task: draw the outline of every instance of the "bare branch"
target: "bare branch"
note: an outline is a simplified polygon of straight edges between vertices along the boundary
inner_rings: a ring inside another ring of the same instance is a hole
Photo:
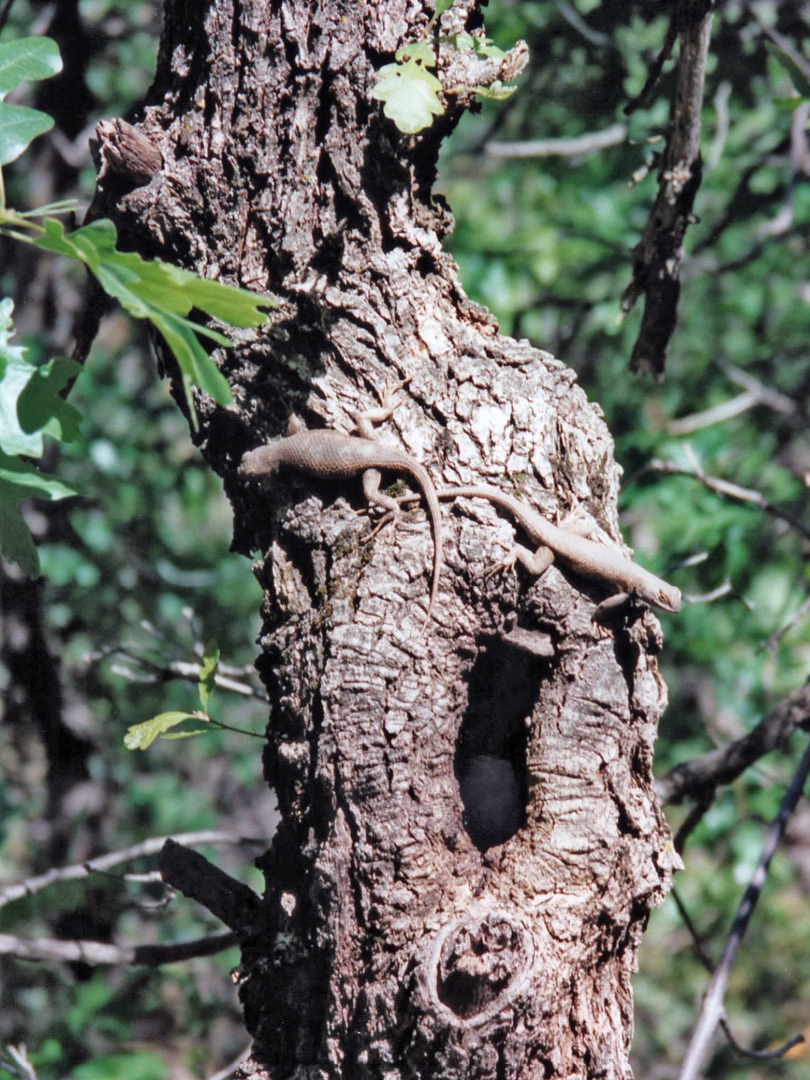
[[[794,415],[797,409],[795,401],[787,396],[766,386],[762,382],[749,372],[729,363],[721,362],[720,366],[728,378],[756,396],[759,403],[783,415]]]
[[[767,833],[759,860],[733,921],[719,962],[708,987],[698,1019],[677,1080],[697,1080],[702,1064],[708,1053],[710,1041],[722,1013],[724,996],[732,966],[765,882],[770,863],[784,833],[788,820],[801,796],[810,771],[810,743],[808,743],[795,774],[785,795],[776,818]]]
[[[761,17],[755,5],[749,4],[747,8],[750,14],[761,30],[773,43],[795,66],[801,73],[806,80],[810,81],[810,63],[802,53],[793,48],[791,42],[774,28],[768,25],[766,21]]]
[[[667,426],[667,433],[676,436],[682,436],[732,418],[741,414],[751,408],[760,405],[787,416],[795,415],[797,411],[795,402],[786,396],[767,387],[752,375],[733,365],[721,363],[721,367],[730,380],[743,388],[742,393],[711,408],[670,422]]]
[[[757,1059],[769,1059],[781,1057],[794,1046],[804,1042],[804,1036],[800,1034],[793,1037],[777,1049],[771,1050],[754,1050],[741,1045],[734,1034],[724,1009],[719,1019],[719,1024],[731,1046],[738,1055],[748,1058]],[[680,914],[691,937],[699,958],[709,973],[713,974],[715,969],[713,963],[703,947],[702,941],[684,903],[677,890],[673,888],[672,895]]]
[[[677,466],[673,463],[655,459],[643,470],[672,475],[679,475],[698,480],[715,493],[728,499],[750,503],[789,525],[806,539],[810,540],[810,529],[797,519],[772,503],[758,491],[740,486],[704,473],[698,466],[692,471]]]
[[[756,761],[773,750],[782,747],[797,729],[810,725],[810,686],[804,686],[786,697],[749,733],[725,747],[714,750],[693,760],[677,765],[656,784],[662,804],[678,804],[688,797],[698,800],[704,813],[710,804],[719,785],[731,783]]]
[[[574,8],[564,0],[553,0],[555,6],[561,15],[585,40],[594,45],[601,47],[612,46],[611,38],[607,35],[591,28]]]
[[[124,849],[98,856],[85,862],[51,870],[41,875],[16,883],[0,887],[0,908],[10,902],[36,893],[56,883],[84,878],[94,873],[104,872],[121,863],[159,853],[170,837],[154,837]],[[188,844],[235,845],[266,846],[266,840],[244,837],[234,834],[216,831],[200,831],[179,834],[173,839]]]
[[[718,87],[713,100],[716,117],[715,131],[711,146],[707,156],[707,169],[711,170],[718,164],[722,156],[730,125],[729,118],[728,103],[731,93],[731,82],[724,80]]]
[[[240,936],[250,933],[261,916],[261,901],[253,890],[216,867],[201,855],[184,847],[172,839],[167,839],[160,853],[160,868],[165,882],[201,904]]]
[[[707,0],[681,0],[675,6],[660,63],[676,31],[680,40],[680,54],[668,141],[660,169],[658,194],[643,235],[633,252],[633,276],[622,297],[622,311],[629,312],[640,295],[645,294],[644,314],[631,358],[631,369],[660,376],[663,372],[670,340],[675,328],[680,287],[680,265],[683,241],[701,179],[700,133],[705,67],[710,35],[712,4]]]
[[[250,1046],[243,1051],[230,1063],[220,1070],[208,1077],[208,1080],[225,1080],[234,1074],[236,1070],[248,1060],[251,1052]]]
[[[744,392],[710,408],[669,422],[666,426],[667,434],[678,437],[687,435],[716,424],[725,422],[747,411],[759,403],[756,395],[748,391]]]
[[[6,1049],[7,1056],[10,1057],[15,1067],[13,1068],[0,1059],[0,1066],[6,1070],[13,1076],[19,1078],[19,1080],[38,1080],[37,1075],[32,1064],[28,1058],[27,1047],[24,1043],[17,1046],[9,1045]]]
[[[733,588],[729,580],[727,579],[713,589],[705,593],[699,594],[690,593],[685,598],[690,604],[701,603],[713,603],[725,596],[733,593]]]
[[[103,648],[87,654],[85,658],[88,663],[95,663],[113,656],[122,656],[134,663],[136,671],[118,665],[114,669],[117,674],[132,681],[138,681],[150,683],[162,683],[177,679],[181,679],[196,684],[199,679],[200,666],[198,661],[175,659],[163,664],[158,664],[137,652],[130,646],[115,645]],[[242,678],[255,674],[252,669],[247,670],[228,666],[220,662],[214,678],[216,687],[239,694],[244,697],[252,697],[266,702],[270,699],[263,690]]]
[[[775,649],[781,638],[810,612],[810,597],[808,597],[782,627],[775,631],[760,647],[760,651]]]
[[[114,944],[83,940],[69,940],[42,938],[28,940],[14,935],[0,934],[0,954],[11,955],[28,961],[65,962],[80,962],[92,966],[107,965],[111,966],[134,965],[154,967],[202,956],[207,956],[223,951],[237,943],[237,936],[232,930],[185,942],[131,946],[119,946]]]
[[[603,131],[587,133],[572,138],[554,138],[507,142],[486,142],[484,149],[488,156],[502,159],[509,158],[532,158],[556,156],[571,157],[582,156],[620,144],[625,141],[627,134],[626,126],[622,124],[615,124]]]
[[[678,34],[678,26],[674,12],[666,32],[665,40],[658,55],[650,66],[647,77],[640,93],[623,107],[625,115],[629,115],[644,104],[659,80],[665,63],[672,53]]]

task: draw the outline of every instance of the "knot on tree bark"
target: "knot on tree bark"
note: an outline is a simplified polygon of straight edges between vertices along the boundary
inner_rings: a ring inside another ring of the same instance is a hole
[[[526,928],[499,908],[484,913],[455,920],[441,929],[434,940],[428,964],[430,992],[435,996],[434,1004],[452,1023],[477,1026],[484,1023],[499,1012],[527,985],[534,958],[532,939]]]

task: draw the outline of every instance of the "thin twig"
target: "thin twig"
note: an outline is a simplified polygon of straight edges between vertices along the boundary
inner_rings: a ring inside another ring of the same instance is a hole
[[[562,17],[586,40],[595,46],[606,47],[613,44],[609,36],[591,28],[574,8],[564,0],[554,0],[554,4]]]
[[[649,463],[644,471],[656,472],[668,475],[676,475],[698,480],[710,490],[722,497],[752,504],[781,520],[797,531],[806,539],[810,540],[810,529],[797,519],[772,503],[755,489],[746,488],[704,473],[697,465],[693,471],[679,467],[672,463],[657,459]]]
[[[658,55],[650,66],[647,77],[640,93],[623,107],[625,115],[629,115],[644,104],[660,78],[664,65],[672,53],[678,34],[677,21],[673,15],[668,26],[664,42]]]
[[[767,386],[749,372],[742,369],[732,364],[721,361],[720,366],[729,379],[755,395],[761,404],[783,415],[789,416],[795,414],[797,410],[795,400]]]
[[[748,391],[744,392],[709,408],[669,422],[666,426],[667,434],[677,437],[685,436],[714,425],[725,422],[744,413],[759,404],[758,396]]]
[[[556,156],[569,157],[585,156],[599,150],[618,145],[625,141],[627,134],[626,125],[616,124],[600,132],[592,132],[569,138],[553,138],[508,142],[486,142],[484,149],[488,156],[501,159],[510,158],[532,158]]]
[[[13,1062],[16,1068],[12,1069],[6,1062],[0,1061],[0,1067],[8,1071],[20,1080],[38,1080],[37,1075],[31,1062],[28,1057],[27,1048],[26,1044],[22,1043],[17,1046],[10,1045],[6,1048],[6,1052]]]
[[[169,681],[179,679],[194,683],[199,682],[200,666],[199,661],[191,661],[176,659],[163,664],[157,663],[140,654],[132,645],[117,645],[103,647],[85,655],[85,662],[89,664],[97,663],[110,657],[118,655],[125,657],[144,670],[142,675],[118,664],[114,669],[116,673],[130,680],[152,683]],[[265,692],[244,681],[239,677],[253,673],[251,669],[231,667],[220,662],[214,677],[215,686],[247,697],[255,698],[267,702],[269,698]]]
[[[802,53],[794,49],[790,41],[775,29],[769,26],[758,13],[756,5],[750,4],[745,6],[762,31],[773,43],[799,70],[806,80],[810,81],[810,63]]]
[[[232,1076],[235,1071],[248,1060],[252,1047],[249,1046],[237,1057],[229,1064],[208,1078],[208,1080],[227,1080],[228,1077]]]
[[[232,930],[185,942],[131,946],[122,946],[94,941],[53,939],[46,938],[26,939],[14,935],[0,934],[0,954],[11,955],[29,961],[82,963],[93,966],[106,965],[110,966],[133,965],[155,967],[221,952],[237,943],[237,936]]]
[[[790,785],[785,794],[777,816],[767,832],[759,860],[733,921],[720,959],[705,995],[702,1007],[677,1080],[697,1080],[700,1069],[708,1053],[710,1042],[723,1010],[723,1001],[733,963],[766,880],[770,863],[784,833],[787,823],[801,796],[810,771],[810,743],[808,743]]]
[[[765,642],[761,644],[758,651],[774,650],[782,637],[810,612],[810,597],[808,597],[782,627],[775,631]]]
[[[708,152],[706,164],[707,170],[715,168],[721,159],[730,126],[729,119],[728,103],[732,88],[730,81],[724,80],[718,87],[713,100],[716,117],[715,131],[711,146]]]
[[[733,365],[720,362],[720,367],[731,381],[742,387],[742,393],[706,410],[677,419],[667,424],[667,433],[676,436],[687,435],[717,423],[724,422],[756,406],[764,406],[786,416],[795,415],[797,411],[795,402],[788,397],[766,386],[752,375]]]
[[[97,872],[103,872],[120,863],[159,853],[170,838],[188,845],[251,845],[266,846],[266,841],[256,838],[250,838],[224,832],[211,830],[177,834],[173,839],[165,836],[151,838],[130,847],[95,857],[84,862],[50,870],[43,874],[20,882],[0,887],[0,908],[10,902],[36,893],[56,883],[83,878]]]
[[[800,1034],[793,1037],[778,1048],[773,1050],[754,1050],[743,1046],[736,1038],[724,1010],[718,1022],[731,1046],[738,1055],[748,1058],[757,1059],[768,1059],[781,1057],[797,1044],[804,1042],[804,1036]],[[705,950],[696,928],[686,907],[677,890],[673,887],[672,895],[682,919],[692,939],[699,959],[710,975],[714,974],[715,967],[711,959]]]

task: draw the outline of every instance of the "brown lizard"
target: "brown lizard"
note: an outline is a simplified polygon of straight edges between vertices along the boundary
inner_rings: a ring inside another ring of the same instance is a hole
[[[312,476],[328,479],[345,478],[361,473],[364,494],[369,502],[383,507],[396,516],[400,513],[397,500],[380,492],[380,469],[406,474],[418,484],[427,504],[434,544],[432,582],[425,623],[430,620],[438,588],[443,556],[441,513],[435,488],[425,468],[401,449],[379,442],[373,425],[392,416],[391,396],[399,387],[383,392],[381,408],[356,413],[354,417],[358,433],[355,437],[338,431],[299,429],[244,454],[238,470],[240,476],[262,478],[273,474],[281,467],[291,467]]]
[[[681,591],[654,575],[623,554],[604,544],[593,540],[569,528],[554,525],[528,505],[496,488],[482,485],[450,488],[437,491],[437,498],[442,499],[462,497],[486,499],[509,514],[530,540],[539,547],[533,552],[517,543],[506,560],[494,569],[509,568],[518,560],[531,573],[539,576],[546,571],[556,557],[578,574],[607,582],[621,590],[598,607],[602,612],[620,603],[629,595],[634,595],[646,602],[669,612],[679,612],[681,605]]]

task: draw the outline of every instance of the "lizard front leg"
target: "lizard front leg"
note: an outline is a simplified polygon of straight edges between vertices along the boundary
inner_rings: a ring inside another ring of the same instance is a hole
[[[379,424],[390,418],[394,411],[393,396],[410,381],[410,377],[393,386],[385,385],[380,396],[381,403],[379,407],[355,412],[353,418],[360,437],[374,441],[378,440],[375,424]]]
[[[543,544],[533,551],[519,544],[515,544],[510,553],[505,559],[491,567],[484,576],[488,578],[499,571],[514,568],[516,562],[520,562],[529,573],[538,577],[545,573],[552,564],[554,559],[554,552]]]

